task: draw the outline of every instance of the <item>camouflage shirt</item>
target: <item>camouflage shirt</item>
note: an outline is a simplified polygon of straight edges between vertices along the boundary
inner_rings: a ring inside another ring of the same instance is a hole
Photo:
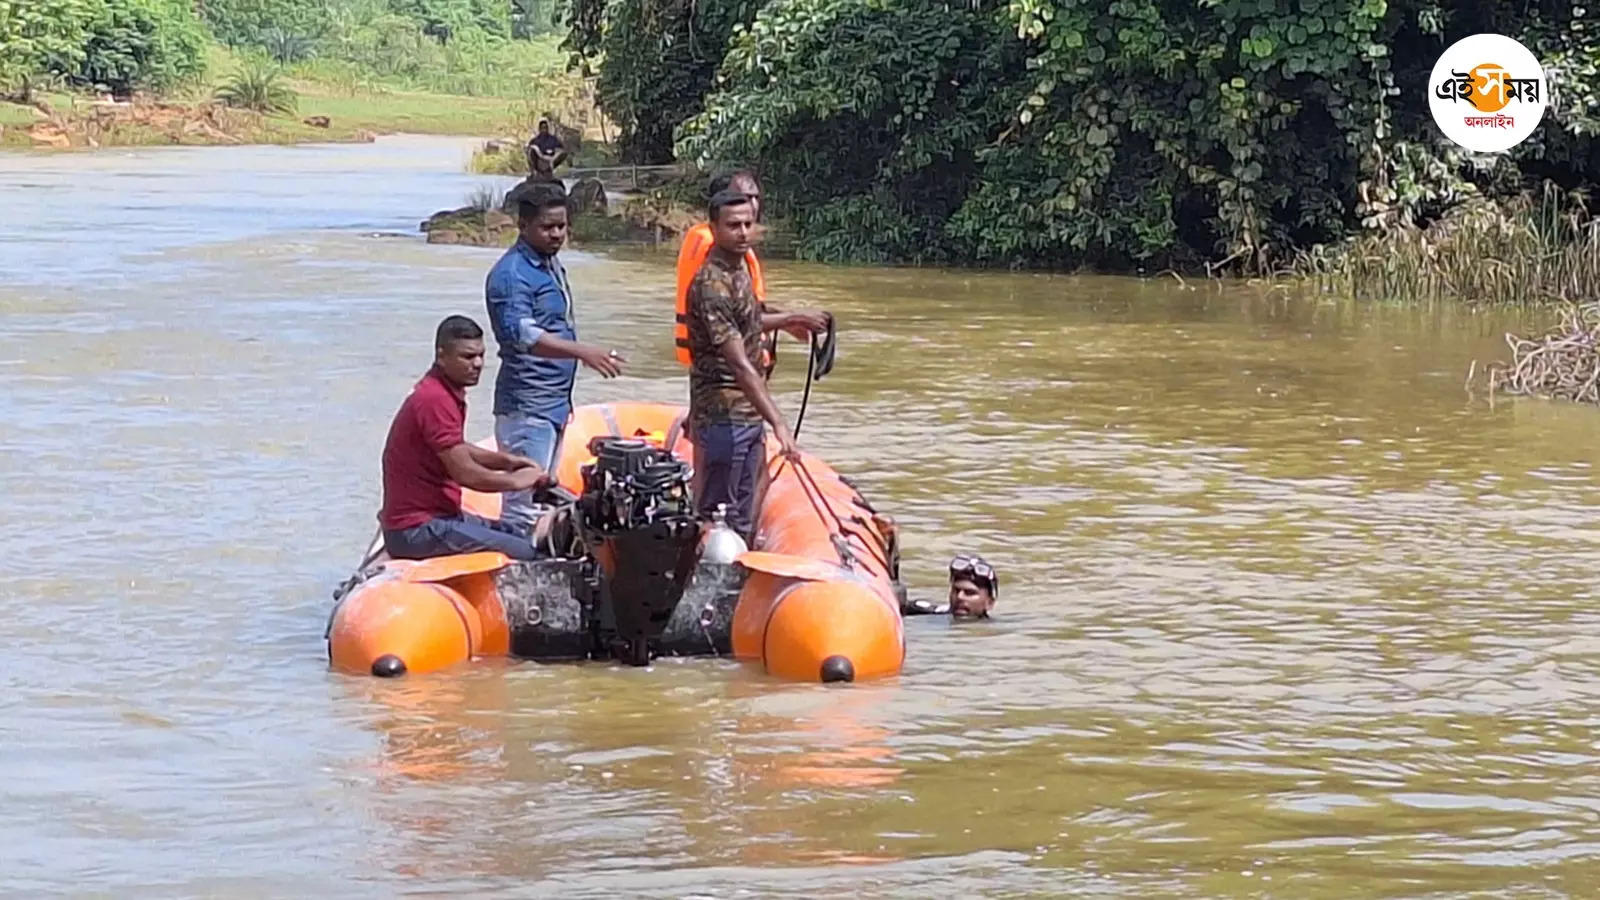
[[[696,426],[713,423],[755,424],[764,421],[754,404],[737,385],[732,367],[722,356],[719,346],[730,337],[742,338],[746,355],[754,366],[761,357],[761,306],[754,295],[751,279],[742,259],[729,263],[721,261],[716,251],[708,255],[688,289],[686,303],[688,339],[693,360],[690,375],[690,424]]]

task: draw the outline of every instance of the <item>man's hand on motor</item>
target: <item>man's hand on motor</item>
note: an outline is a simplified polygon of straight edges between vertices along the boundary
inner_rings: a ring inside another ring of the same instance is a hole
[[[536,465],[531,465],[516,469],[511,474],[516,481],[515,490],[537,490],[548,486],[552,483],[552,479],[544,469]]]

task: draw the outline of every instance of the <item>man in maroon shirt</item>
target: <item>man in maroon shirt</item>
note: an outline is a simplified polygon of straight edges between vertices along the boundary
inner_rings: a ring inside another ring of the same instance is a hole
[[[461,485],[484,493],[535,489],[552,483],[544,469],[525,457],[483,449],[465,440],[466,388],[478,384],[485,356],[482,329],[470,318],[453,314],[442,321],[436,332],[434,365],[417,383],[393,419],[383,454],[383,505],[379,516],[386,549],[393,558],[418,559],[460,553],[495,550],[516,559],[537,558],[531,536],[511,526],[467,513],[461,509]]]

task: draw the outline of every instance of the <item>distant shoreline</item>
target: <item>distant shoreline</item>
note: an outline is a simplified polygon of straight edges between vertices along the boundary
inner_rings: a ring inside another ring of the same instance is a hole
[[[293,84],[300,98],[294,114],[267,115],[206,102],[178,99],[141,99],[132,103],[105,104],[85,95],[45,94],[38,106],[0,102],[0,150],[66,151],[112,147],[282,145],[313,143],[361,143],[389,134],[419,134],[472,138],[514,136],[527,112],[518,100],[387,90],[344,95],[304,82]]]

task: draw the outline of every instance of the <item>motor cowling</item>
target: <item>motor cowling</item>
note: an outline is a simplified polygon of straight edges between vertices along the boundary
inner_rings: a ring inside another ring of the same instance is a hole
[[[594,461],[581,467],[583,490],[578,502],[585,528],[598,533],[608,534],[636,530],[664,518],[692,516],[689,488],[689,466],[669,452],[641,440],[600,435],[590,441],[589,449]]]
[[[612,635],[612,654],[633,665],[644,665],[659,648],[659,641],[686,586],[693,567],[700,534],[689,494],[690,468],[673,454],[641,440],[602,435],[591,440],[588,448],[595,461],[580,468],[584,488],[576,503],[576,524],[596,563],[599,627]]]

